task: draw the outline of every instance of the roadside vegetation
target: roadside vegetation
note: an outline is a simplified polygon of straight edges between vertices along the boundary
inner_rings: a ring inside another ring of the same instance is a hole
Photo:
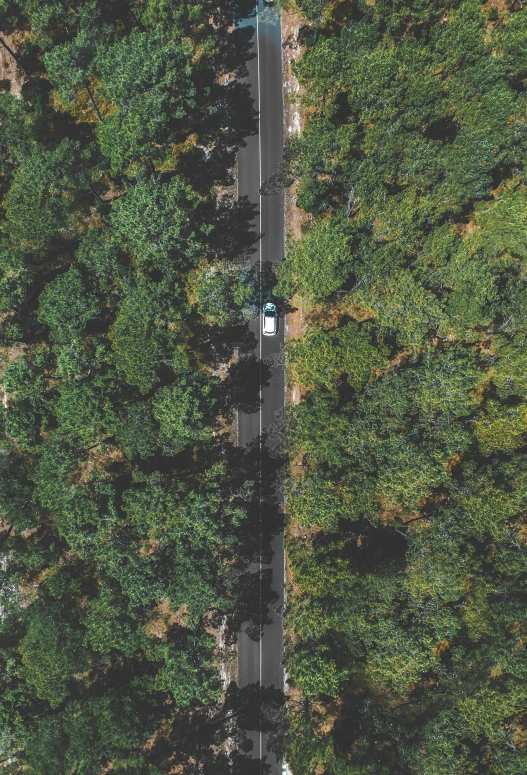
[[[297,202],[310,216],[302,239],[290,241],[286,259],[279,269],[278,291],[303,307],[308,323],[302,336],[287,345],[289,382],[299,388],[300,404],[289,408],[288,555],[287,664],[292,700],[287,758],[294,775],[513,775],[527,770],[527,190],[524,182],[527,156],[527,13],[522,2],[430,2],[426,0],[326,3],[298,0],[307,21],[302,33],[305,52],[295,71],[302,85],[307,126],[301,137],[288,143],[289,180],[297,182]]]
[[[17,58],[26,75],[20,99],[10,94],[7,81],[0,96],[0,285],[3,406],[0,453],[0,547],[2,570],[0,609],[0,764],[5,773],[27,772],[36,775],[119,773],[251,773],[253,765],[244,752],[233,750],[233,729],[256,728],[261,721],[253,689],[222,691],[217,664],[245,621],[256,638],[267,613],[259,598],[269,582],[248,570],[258,553],[259,449],[238,450],[229,430],[236,409],[257,410],[260,368],[250,355],[253,343],[246,327],[258,283],[245,266],[257,237],[251,230],[252,206],[233,197],[231,172],[238,147],[255,128],[256,116],[247,90],[236,78],[244,73],[251,29],[235,30],[234,21],[248,9],[201,0],[79,1],[1,0],[0,15],[4,35],[17,30]],[[271,496],[266,503],[269,535],[278,528],[278,510]],[[274,488],[264,480],[263,497]],[[273,476],[273,460],[263,474]]]

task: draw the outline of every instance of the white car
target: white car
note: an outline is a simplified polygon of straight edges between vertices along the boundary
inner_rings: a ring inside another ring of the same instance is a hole
[[[277,333],[278,323],[278,318],[276,306],[272,302],[268,302],[263,305],[262,314],[262,331],[264,336],[272,336]]]

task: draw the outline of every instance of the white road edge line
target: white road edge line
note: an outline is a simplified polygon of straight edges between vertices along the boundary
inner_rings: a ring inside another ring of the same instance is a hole
[[[256,20],[257,67],[258,99],[258,138],[259,160],[259,235],[262,231],[262,199],[260,191],[262,184],[262,151],[261,128],[261,97],[260,58],[259,35],[258,0],[255,1]],[[260,451],[259,513],[259,542],[260,600],[260,612],[262,607],[262,573],[263,569],[261,552],[262,540],[262,387],[260,383],[259,393],[260,405],[259,411]],[[258,325],[260,326],[262,299],[262,241],[260,235],[259,244],[259,298]],[[260,694],[260,714],[261,712],[262,670],[262,637],[259,641],[259,672]],[[263,736],[260,728],[259,737],[259,757],[261,762],[263,753]],[[260,371],[262,358],[262,333],[260,329],[259,334],[259,349]]]

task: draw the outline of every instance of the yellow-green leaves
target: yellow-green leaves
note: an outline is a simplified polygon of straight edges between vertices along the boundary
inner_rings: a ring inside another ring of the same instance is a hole
[[[484,455],[489,455],[498,450],[511,452],[525,444],[527,431],[527,404],[521,404],[510,406],[505,406],[496,402],[488,402],[484,413],[479,417],[475,427],[475,432],[481,450]]]
[[[328,332],[315,327],[309,327],[304,336],[300,339],[291,341],[288,346],[288,365],[291,384],[300,383],[303,387],[310,388],[318,386],[332,387],[340,376],[345,375],[347,383],[357,390],[374,377],[374,371],[387,366],[387,348],[380,343],[374,344],[372,326],[368,323],[360,325],[352,321],[341,327]]]
[[[278,280],[277,293],[288,296],[297,293],[311,302],[322,302],[341,287],[352,270],[352,257],[348,240],[336,221],[327,218],[314,225],[301,240],[290,239],[287,246],[286,260],[277,267]]]

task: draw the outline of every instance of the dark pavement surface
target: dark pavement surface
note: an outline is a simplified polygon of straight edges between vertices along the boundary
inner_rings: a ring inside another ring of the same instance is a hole
[[[240,150],[238,158],[238,193],[258,205],[259,214],[254,227],[263,235],[253,258],[254,263],[280,261],[284,254],[284,200],[282,194],[259,197],[259,190],[263,182],[276,171],[282,158],[283,136],[282,70],[280,21],[278,8],[265,6],[258,0],[258,18],[253,17],[244,23],[255,27],[254,51],[259,55],[248,63],[251,93],[260,116],[260,134],[247,139],[247,146]],[[238,640],[239,687],[259,681],[262,687],[284,688],[284,671],[282,663],[283,633],[281,616],[274,611],[283,601],[284,565],[283,534],[274,539],[272,565],[273,587],[280,598],[271,611],[273,622],[265,628],[261,641],[254,641],[242,632]],[[284,368],[273,367],[269,385],[261,390],[262,405],[259,413],[238,415],[239,446],[244,446],[269,429],[284,406]],[[280,318],[278,333],[273,337],[262,336],[260,318],[251,323],[250,327],[257,340],[256,354],[264,363],[271,355],[279,353],[284,340],[284,321]],[[262,773],[277,775],[283,772],[283,765],[265,750],[266,736],[255,732],[251,737],[254,744],[252,754],[270,767],[269,771],[262,763]],[[262,522],[267,518],[263,507],[261,515]],[[271,447],[275,442],[268,440],[266,444]]]

